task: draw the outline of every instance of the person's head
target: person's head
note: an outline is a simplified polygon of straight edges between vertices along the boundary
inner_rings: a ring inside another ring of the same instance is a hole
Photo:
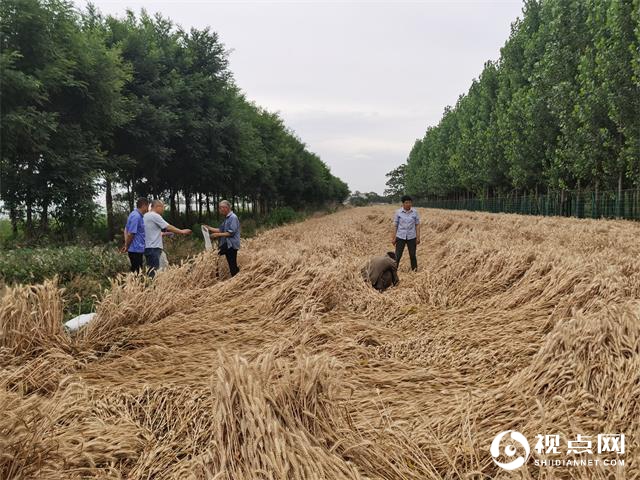
[[[226,200],[222,200],[219,204],[219,212],[224,216],[226,216],[231,210],[231,206],[230,202]]]
[[[388,253],[387,251],[387,256],[388,256],[395,261],[397,258],[395,253],[390,251]]]
[[[165,206],[163,201],[158,199],[156,199],[151,202],[151,211],[152,211],[161,215],[163,214]]]
[[[410,196],[406,195],[403,195],[401,199],[403,206],[404,209],[406,210],[410,210],[412,207],[412,199]]]
[[[138,198],[136,203],[136,207],[140,212],[144,214],[148,211],[149,203],[148,199],[145,197],[142,197]]]

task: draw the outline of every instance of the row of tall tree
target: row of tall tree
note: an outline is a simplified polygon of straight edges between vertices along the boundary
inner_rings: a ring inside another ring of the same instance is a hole
[[[277,205],[302,207],[343,200],[349,192],[346,184],[331,174],[327,166],[288,129],[279,117],[246,100],[233,81],[225,48],[216,34],[208,29],[185,31],[163,17],[129,12],[123,18],[105,17],[91,7],[80,13],[66,0],[3,0],[0,4],[0,66],[2,70],[0,195],[16,231],[21,223],[27,232],[46,231],[53,223],[70,230],[95,215],[95,196],[104,194],[110,228],[113,233],[113,202],[116,191],[124,191],[130,203],[136,195],[169,198],[173,214],[184,204],[187,217],[225,196],[262,211]]]
[[[487,62],[479,78],[473,81],[468,93],[460,96],[455,106],[446,108],[439,124],[428,128],[423,138],[416,140],[405,165],[389,173],[389,194],[401,190],[426,197],[481,196],[589,189],[593,191],[640,188],[640,0],[526,0],[522,17],[512,24],[512,30],[497,62]]]

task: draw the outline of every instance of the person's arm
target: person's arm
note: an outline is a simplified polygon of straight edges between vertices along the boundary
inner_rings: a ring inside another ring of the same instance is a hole
[[[389,257],[387,257],[385,270],[389,270],[391,272],[393,285],[397,285],[399,282],[399,278],[397,272],[397,265],[396,261]]]
[[[419,245],[421,242],[421,235],[420,230],[421,232],[420,224],[417,224],[416,227],[416,245]]]
[[[128,249],[133,241],[134,237],[134,234],[128,232],[126,228],[124,230],[124,238],[125,242],[124,245],[121,250],[124,254],[125,253],[129,250]]]
[[[125,240],[125,244],[124,248],[126,252],[127,251],[133,241],[135,234],[134,234],[127,232]]]
[[[394,261],[394,265],[391,268],[392,278],[392,282],[394,286],[398,284],[399,282],[399,278],[397,272],[397,266]]]
[[[176,234],[187,235],[192,233],[193,232],[189,229],[179,229],[173,226],[174,225],[167,224],[166,229],[170,232],[172,232]]]
[[[211,233],[217,233],[221,231],[217,228],[211,227],[207,225],[202,225]]]
[[[229,226],[227,227],[227,231],[223,232],[219,231],[212,234],[212,238],[227,238],[232,237],[239,228],[239,221],[236,217],[232,217],[231,221],[229,222]]]
[[[121,250],[124,254],[128,251],[128,249],[133,241],[135,233],[129,233],[136,230],[137,232],[138,226],[137,220],[128,220],[123,232],[124,236],[124,245]]]
[[[397,214],[394,215],[394,220],[392,232],[392,238],[391,242],[394,246],[396,243],[397,233],[398,223],[398,219],[399,221]]]

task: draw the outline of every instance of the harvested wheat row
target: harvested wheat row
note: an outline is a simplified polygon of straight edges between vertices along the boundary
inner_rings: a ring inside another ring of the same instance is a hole
[[[225,262],[210,252],[158,275],[154,282],[128,275],[115,280],[91,324],[72,338],[60,328],[62,305],[56,284],[12,289],[0,301],[0,455],[0,478],[258,479],[640,478],[640,225],[627,222],[579,220],[423,210],[423,244],[418,248],[419,273],[410,272],[403,258],[399,287],[380,294],[362,282],[358,270],[370,256],[387,251],[391,208],[373,207],[354,209],[269,231],[244,243],[240,254],[241,274],[229,280]],[[517,429],[532,441],[538,433],[560,434],[564,438],[605,433],[626,434],[625,466],[538,467],[531,461],[512,474],[497,468],[488,449],[498,431]]]

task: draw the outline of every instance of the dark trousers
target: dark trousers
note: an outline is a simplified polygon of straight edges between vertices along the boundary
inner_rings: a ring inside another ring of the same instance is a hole
[[[219,255],[223,255],[226,257],[228,264],[231,276],[235,276],[239,272],[239,268],[237,264],[237,256],[238,250],[233,248],[223,248],[219,250]]]
[[[408,248],[410,257],[411,269],[415,271],[417,269],[416,246],[416,238],[408,240],[396,238],[396,244],[395,251],[397,264],[399,265],[406,244]]]
[[[143,266],[143,256],[144,256],[142,252],[128,252],[128,256],[131,264],[130,271],[132,272],[139,273]]]
[[[155,276],[156,272],[159,268],[160,264],[160,257],[162,253],[162,248],[145,248],[145,257],[147,265],[149,269],[148,275],[152,278]]]

